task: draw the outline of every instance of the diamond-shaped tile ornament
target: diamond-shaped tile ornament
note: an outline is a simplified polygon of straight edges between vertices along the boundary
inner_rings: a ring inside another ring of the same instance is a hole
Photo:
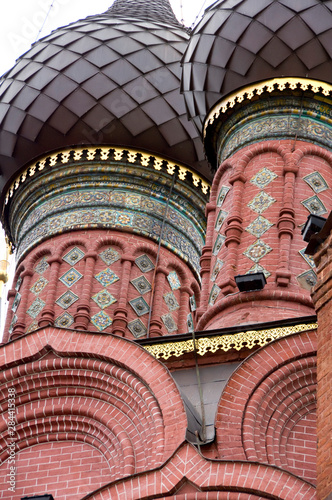
[[[230,189],[230,187],[226,186],[222,186],[218,195],[217,202],[217,206],[220,207],[221,207]]]
[[[315,268],[315,263],[312,257],[311,257],[305,253],[306,249],[306,248],[303,249],[299,251],[300,254],[309,265],[310,267]]]
[[[141,316],[148,313],[150,309],[149,306],[143,297],[138,297],[136,298],[129,301],[129,302],[131,306],[134,310],[138,316]]]
[[[255,185],[261,189],[263,189],[269,184],[276,178],[278,177],[277,174],[276,174],[269,169],[265,167],[259,171],[250,181],[251,183]]]
[[[317,195],[315,195],[301,202],[310,213],[319,216],[324,214],[328,212],[327,211],[322,201],[321,201]]]
[[[105,289],[92,296],[92,298],[97,305],[102,309],[104,309],[117,301],[117,299]]]
[[[148,272],[154,269],[155,266],[154,265],[150,258],[145,254],[144,254],[135,259],[135,263],[139,268],[142,272]]]
[[[252,266],[246,274],[253,274],[261,272],[264,274],[265,278],[267,278],[272,274],[262,266],[259,264],[254,264],[256,265]]]
[[[72,315],[71,315],[66,311],[55,320],[55,322],[54,322],[57,327],[68,328],[74,323],[74,319]]]
[[[214,305],[221,290],[218,286],[219,285],[213,284],[212,288],[210,292],[208,304],[211,306]]]
[[[137,318],[137,319],[134,320],[128,323],[128,328],[132,334],[135,338],[139,338],[145,336],[147,332],[147,329],[141,320]]]
[[[75,247],[69,251],[66,255],[61,258],[70,265],[73,266],[82,259],[83,259],[84,255],[85,255],[84,252],[77,247]]]
[[[75,269],[73,268],[69,270],[66,273],[60,277],[59,280],[68,287],[71,287],[81,279],[83,275]]]
[[[312,269],[309,270],[297,276],[297,280],[302,288],[306,289],[310,291],[312,287],[316,285],[317,281],[317,277],[315,273]]]
[[[316,171],[311,173],[303,178],[304,181],[313,189],[316,194],[325,190],[329,187],[327,183],[320,173]]]
[[[173,271],[168,274],[167,279],[169,283],[172,290],[175,290],[180,288],[181,286],[181,284],[177,274],[176,271]]]
[[[142,275],[138,277],[132,280],[131,279],[131,284],[135,287],[138,292],[143,295],[148,292],[151,291],[152,287],[150,283],[145,277],[145,276]]]
[[[45,257],[35,266],[35,271],[40,274],[43,274],[45,271],[49,266]]]
[[[190,308],[192,312],[196,311],[197,306],[196,304],[195,295],[191,295],[193,296],[190,296],[189,300],[190,304]]]
[[[173,292],[169,292],[169,293],[164,294],[163,299],[164,297],[165,302],[167,305],[169,310],[172,311],[179,309],[179,305]]]
[[[228,215],[228,212],[223,210],[220,210],[217,217],[215,225],[215,230],[218,231],[220,230],[224,222]]]
[[[219,234],[218,234],[213,247],[213,255],[217,255],[222,247],[226,239],[226,236]]]
[[[248,204],[248,207],[254,211],[259,214],[263,213],[266,210],[276,201],[273,197],[263,191],[262,191],[256,195]]]
[[[99,254],[101,259],[103,260],[103,262],[109,266],[120,259],[121,256],[120,255],[116,250],[111,247],[110,247]]]
[[[112,319],[104,311],[100,311],[100,312],[94,315],[91,319],[91,321],[96,328],[98,328],[98,330],[102,331],[112,324]]]
[[[14,301],[12,307],[12,311],[15,313],[16,312],[20,302],[21,298],[21,294],[17,292],[15,296]]]
[[[191,313],[189,313],[187,317],[187,321],[188,333],[193,333],[194,331],[194,326],[193,317]]]
[[[222,260],[218,259],[217,259],[211,274],[211,281],[215,281],[218,275],[224,264]]]
[[[260,215],[256,218],[256,219],[247,226],[246,231],[248,232],[257,238],[259,238],[268,230],[274,225],[264,217]]]
[[[119,277],[110,269],[108,268],[95,275],[95,278],[103,285],[101,286],[107,287],[112,284],[118,281]]]
[[[247,250],[242,253],[245,255],[254,262],[258,263],[260,259],[261,259],[270,252],[272,251],[272,248],[263,241],[261,240],[257,240],[254,244],[250,245]]]
[[[38,295],[46,286],[49,283],[47,279],[43,277],[40,277],[30,289],[34,294]]]
[[[35,319],[29,326],[27,330],[26,329],[26,333],[30,333],[38,329],[38,323]]]
[[[45,302],[38,297],[33,301],[33,302],[29,308],[28,308],[27,312],[31,318],[35,319],[42,310],[45,305]]]
[[[58,298],[55,302],[62,308],[66,310],[67,309],[80,298],[70,290],[68,291],[67,291]]]
[[[11,334],[16,323],[18,319],[17,315],[15,314],[13,317],[9,327],[9,333]]]
[[[19,291],[23,281],[23,278],[20,276],[17,280],[16,284],[15,289],[17,292]]]
[[[177,325],[172,316],[170,313],[168,313],[166,314],[161,316],[161,318],[168,332],[171,333],[175,331],[177,331]]]

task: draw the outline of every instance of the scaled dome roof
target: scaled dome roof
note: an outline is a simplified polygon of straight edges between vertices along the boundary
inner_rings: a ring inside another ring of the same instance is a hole
[[[260,81],[277,77],[305,77],[332,83],[332,0],[219,0],[206,10],[201,22],[195,28],[183,59],[183,75],[182,86],[189,115],[193,118],[198,129],[202,130],[204,120],[211,107],[224,96],[244,86]]]
[[[2,78],[0,90],[0,189],[28,162],[50,151],[80,144],[107,144],[142,149],[194,167],[204,175],[208,175],[201,139],[192,123],[188,121],[183,97],[179,92],[181,71],[180,61],[189,39],[187,31],[176,19],[168,0],[116,0],[112,7],[103,14],[88,17],[56,30],[33,45]]]

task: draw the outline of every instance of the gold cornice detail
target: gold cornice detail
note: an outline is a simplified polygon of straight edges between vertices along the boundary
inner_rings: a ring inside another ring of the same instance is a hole
[[[257,346],[262,347],[274,340],[296,333],[317,329],[317,323],[311,323],[309,324],[301,324],[293,326],[276,328],[263,330],[256,330],[245,331],[234,334],[218,336],[196,338],[196,350],[198,355],[203,356],[208,353],[214,353],[220,350],[226,352],[233,348],[238,351],[244,348],[251,349]],[[166,360],[172,357],[179,357],[183,355],[194,351],[194,342],[192,338],[190,340],[175,342],[146,345],[143,345],[144,349],[146,350],[156,358]]]
[[[316,93],[320,93],[326,96],[332,96],[332,85],[325,82],[303,78],[286,78],[277,78],[256,83],[252,85],[245,87],[238,91],[231,94],[214,106],[208,115],[205,123],[203,136],[205,137],[207,127],[215,121],[218,117],[229,109],[234,107],[238,103],[242,103],[245,99],[250,100],[255,96],[258,96],[265,92],[271,93],[276,90],[283,91],[289,89],[294,90],[299,89],[304,91],[309,90],[316,94]]]
[[[185,181],[188,173],[192,176],[194,186],[201,189],[204,195],[208,194],[210,188],[210,184],[195,172],[186,166],[172,162],[164,158],[136,150],[125,148],[119,148],[111,146],[107,147],[83,147],[66,149],[43,157],[36,162],[25,169],[15,180],[9,188],[5,198],[5,204],[7,204],[21,184],[25,182],[27,178],[32,177],[39,171],[41,171],[47,166],[53,167],[59,164],[73,163],[83,161],[114,161],[119,162],[124,161],[124,155],[127,154],[126,162],[134,164],[135,163],[145,167],[151,166],[155,171],[160,171],[164,164],[169,175],[177,174],[178,180]]]

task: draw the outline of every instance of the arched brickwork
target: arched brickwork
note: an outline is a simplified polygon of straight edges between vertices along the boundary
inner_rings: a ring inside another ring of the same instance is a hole
[[[255,353],[246,360],[231,377],[221,397],[216,417],[217,443],[220,458],[243,459],[276,465],[314,483],[316,476],[316,431],[315,427],[316,393],[316,331],[296,334],[273,342]]]

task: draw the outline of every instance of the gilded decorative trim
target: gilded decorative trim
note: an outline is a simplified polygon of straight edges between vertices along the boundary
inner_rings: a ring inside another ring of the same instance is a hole
[[[255,96],[260,95],[264,92],[268,92],[271,93],[276,90],[283,91],[289,89],[294,90],[299,89],[304,91],[308,90],[314,93],[319,93],[328,96],[332,96],[332,86],[325,82],[310,79],[300,78],[276,78],[274,79],[268,80],[245,87],[239,92],[232,93],[212,108],[205,123],[203,136],[205,137],[207,127],[211,124],[222,114],[226,112],[229,108],[233,108],[237,103],[241,103],[246,99],[250,100]]]
[[[113,147],[100,147],[89,147],[73,148],[64,150],[45,156],[32,165],[28,167],[17,177],[8,190],[5,200],[5,204],[8,204],[9,199],[13,197],[15,191],[25,182],[27,178],[34,176],[36,172],[41,171],[47,166],[54,167],[58,164],[62,164],[73,163],[81,161],[114,161],[119,162],[127,161],[133,164],[138,164],[144,167],[151,167],[160,172],[164,164],[169,175],[176,174],[179,180],[185,181],[188,173],[192,176],[192,181],[195,187],[200,188],[203,194],[207,195],[209,191],[210,187],[209,183],[188,167],[171,162],[161,157],[151,155],[139,151],[126,148],[124,149]],[[127,157],[125,161],[125,152]]]
[[[244,348],[252,348],[258,346],[262,347],[274,340],[296,333],[317,329],[317,323],[312,323],[308,324],[301,324],[293,326],[276,328],[264,330],[250,331],[246,331],[230,335],[196,338],[196,350],[199,355],[203,356],[208,353],[214,353],[220,350],[226,352],[233,348],[238,351]],[[166,360],[172,357],[179,357],[183,355],[194,351],[194,341],[191,339],[186,341],[148,345],[143,346],[146,350],[156,358]]]

